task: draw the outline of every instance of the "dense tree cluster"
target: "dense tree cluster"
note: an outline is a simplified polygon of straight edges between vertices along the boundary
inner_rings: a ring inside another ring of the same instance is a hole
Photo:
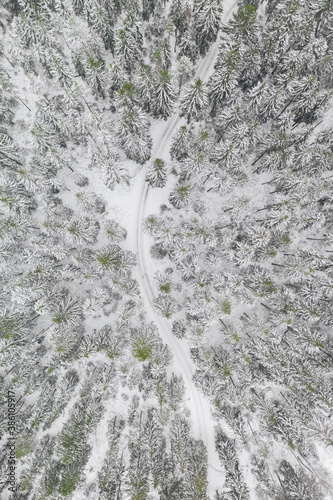
[[[171,114],[180,89],[193,74],[193,63],[185,56],[179,61],[172,56],[170,42],[174,28],[170,26],[167,7],[157,2],[140,5],[134,2],[28,1],[4,2],[0,27],[3,38],[0,56],[0,164],[0,259],[1,263],[0,326],[1,403],[5,405],[7,389],[14,390],[18,401],[16,457],[18,461],[17,492],[9,498],[131,498],[206,498],[207,480],[207,458],[203,443],[193,439],[185,401],[183,379],[165,371],[173,359],[170,350],[162,341],[154,324],[147,323],[133,270],[137,260],[127,244],[127,230],[110,208],[108,192],[130,187],[130,160],[142,164],[150,160],[152,145],[150,126],[152,118],[167,118]],[[154,158],[147,171],[147,181],[154,187],[164,187],[169,173],[162,158]],[[1,447],[0,463],[1,495],[7,495],[8,458],[5,447]],[[0,418],[0,438],[7,440],[7,419]],[[101,460],[95,461],[102,441]],[[186,449],[181,458],[176,450]],[[89,475],[92,466],[93,480]]]
[[[205,92],[199,79],[188,86],[180,102],[189,125],[180,125],[171,142],[170,156],[174,166],[175,184],[164,197],[170,202],[161,212],[146,219],[144,229],[164,251],[161,255],[166,269],[173,270],[172,279],[155,300],[158,312],[166,302],[178,304],[168,314],[175,336],[189,340],[197,367],[196,383],[212,402],[217,420],[228,426],[229,434],[217,438],[217,449],[228,472],[223,492],[217,498],[250,498],[241,464],[248,445],[253,455],[269,461],[265,473],[258,461],[252,471],[258,483],[256,490],[259,498],[322,498],[329,487],[325,480],[318,449],[332,447],[331,423],[332,399],[330,391],[333,353],[332,326],[332,203],[331,190],[332,150],[330,112],[332,93],[331,66],[332,46],[327,27],[321,24],[319,11],[332,18],[332,6],[326,3],[276,2],[267,4],[265,9],[259,4],[243,2],[222,30],[219,54]],[[265,457],[262,450],[268,441],[277,444],[276,454],[273,447]],[[231,453],[233,464],[221,456],[222,448]],[[202,115],[197,114],[198,102],[205,102]],[[321,491],[314,485],[315,477],[321,477]]]
[[[11,499],[80,498],[126,500],[208,500],[209,458],[203,442],[193,437],[183,378],[171,372],[172,353],[145,312],[126,218],[112,206],[113,198],[127,196],[130,205],[138,166],[144,169],[143,183],[161,200],[161,212],[144,218],[142,228],[152,239],[151,255],[156,261],[151,281],[154,311],[178,339],[188,342],[196,370],[194,379],[217,424],[215,445],[225,479],[214,499],[328,499],[330,479],[321,450],[332,451],[333,261],[331,173],[333,157],[331,114],[332,97],[333,11],[332,1],[238,1],[229,17],[224,12],[231,6],[217,0],[115,0],[14,0],[1,6],[0,88],[0,401],[5,407],[8,388],[15,391],[17,402],[17,492],[10,497],[6,489],[8,466],[5,446],[0,448],[0,493]],[[219,51],[207,77],[195,71],[215,47]],[[154,148],[155,128],[168,120],[162,142],[171,149]],[[0,416],[1,445],[7,438],[7,420]]]

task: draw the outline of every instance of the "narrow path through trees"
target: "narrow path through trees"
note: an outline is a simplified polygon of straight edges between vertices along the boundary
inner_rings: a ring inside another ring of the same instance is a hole
[[[225,473],[222,469],[215,447],[215,440],[214,421],[211,414],[209,403],[196,387],[192,379],[195,371],[195,366],[190,357],[189,348],[185,341],[177,339],[172,333],[170,323],[157,315],[154,309],[153,303],[155,296],[151,282],[147,272],[149,265],[149,252],[145,251],[144,241],[146,237],[142,231],[142,222],[145,215],[145,210],[150,190],[149,185],[144,181],[142,188],[137,215],[136,253],[138,257],[139,277],[139,283],[145,304],[148,317],[154,321],[164,342],[170,347],[174,358],[171,369],[182,375],[185,385],[188,400],[187,402],[191,412],[192,426],[195,438],[203,441],[207,449],[209,466],[208,473],[208,493],[211,498],[217,489],[220,489],[224,482]],[[168,147],[172,135],[180,124],[182,120],[176,112],[166,121],[152,152],[152,159],[159,157],[163,158]],[[208,72],[214,65],[218,52],[219,44],[217,40],[213,45],[208,53],[199,64],[194,78],[204,79]],[[222,19],[223,23],[227,22],[236,6],[235,0],[226,0],[223,5],[224,10]]]

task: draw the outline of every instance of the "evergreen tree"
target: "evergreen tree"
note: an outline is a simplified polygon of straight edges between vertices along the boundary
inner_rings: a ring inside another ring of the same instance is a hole
[[[74,218],[70,221],[68,225],[66,224],[64,228],[65,237],[69,242],[81,244],[86,243],[95,243],[99,228],[99,225],[96,220],[86,217],[79,216]]]
[[[106,50],[110,50],[113,55],[114,49],[114,37],[113,26],[115,23],[117,14],[117,10],[115,2],[105,2],[105,6],[100,2],[95,1],[91,5],[87,5],[88,10],[87,15],[90,23],[92,27],[101,37],[103,41]]]
[[[232,34],[235,38],[237,37],[242,38],[246,44],[250,45],[254,44],[258,41],[259,31],[257,23],[257,15],[256,8],[252,4],[248,3],[244,6],[239,7],[238,11],[234,14],[232,19],[225,28],[226,32]]]
[[[119,224],[115,221],[114,220],[110,220],[105,222],[104,226],[107,236],[112,242],[119,243],[124,240],[125,240],[127,235],[127,231]]]
[[[138,90],[140,97],[140,101],[141,107],[149,113],[151,111],[151,107],[153,100],[153,76],[152,67],[148,65],[142,65],[139,72],[136,76],[136,86]]]
[[[167,177],[167,173],[165,163],[162,159],[156,158],[150,165],[146,175],[146,181],[153,187],[164,187],[166,183]]]
[[[67,294],[59,303],[57,302],[49,306],[52,317],[52,321],[60,328],[64,328],[69,325],[78,325],[82,319],[82,310],[80,304],[76,300],[72,298]]]
[[[191,7],[186,1],[182,0],[172,0],[170,11],[169,15],[176,29],[176,43],[178,42],[188,27],[191,14]]]
[[[112,98],[113,96],[115,91],[118,91],[126,82],[127,78],[125,70],[121,67],[123,66],[117,62],[113,64],[110,64],[110,68],[108,77],[108,81],[110,85],[109,92]]]
[[[159,117],[163,117],[165,119],[171,115],[176,98],[176,95],[173,86],[173,82],[172,78],[170,74],[167,70],[161,70],[154,74],[153,87],[153,94],[154,96],[152,106],[155,116]]]
[[[18,165],[22,165],[18,158],[17,154],[17,150],[14,142],[12,138],[6,133],[0,133],[0,163],[3,168],[7,168],[16,169]]]
[[[155,300],[154,303],[155,308],[156,308],[161,316],[166,318],[169,319],[172,315],[178,311],[177,303],[176,302],[172,297],[165,295],[160,294]]]
[[[212,105],[212,115],[215,111],[216,107],[220,104],[234,91],[238,84],[238,75],[234,71],[230,71],[222,66],[217,68],[209,80],[208,85],[209,98],[210,98]]]
[[[182,176],[185,180],[189,178],[194,174],[207,170],[209,165],[208,160],[206,155],[200,151],[194,151],[190,153],[188,157],[182,160]]]
[[[120,117],[117,133],[121,146],[129,158],[139,162],[139,163],[143,163],[150,158],[152,144],[152,140],[149,134],[149,123],[145,115],[137,106],[133,105],[131,108],[125,107],[120,110]]]
[[[201,55],[205,55],[211,44],[216,40],[221,21],[221,17],[223,10],[219,0],[195,0],[194,5],[194,18],[196,33],[196,42]]]
[[[179,57],[185,56],[189,58],[194,64],[199,52],[195,39],[195,31],[194,27],[190,25],[184,32],[181,37],[178,43],[179,47]]]
[[[171,442],[172,450],[174,457],[176,463],[180,469],[181,472],[184,473],[187,467],[189,456],[188,457],[189,434],[189,426],[187,421],[177,415],[173,420],[171,424]]]
[[[191,196],[191,186],[187,183],[178,183],[170,193],[169,198],[170,203],[176,208],[180,208],[184,207],[189,203]]]
[[[66,87],[70,87],[73,82],[73,74],[68,64],[64,58],[60,55],[58,51],[48,47],[40,46],[38,49],[39,58],[43,66],[51,78],[55,78],[55,79],[61,86]]]
[[[104,68],[104,62],[96,59],[87,53],[84,59],[84,72],[86,80],[91,89],[93,93],[100,96],[104,99],[106,94],[105,93],[106,78]]]
[[[142,58],[143,38],[141,30],[141,25],[133,11],[128,10],[126,17],[123,22],[123,28],[117,31],[115,38],[115,54],[126,70],[130,72],[133,70],[136,64],[142,62]]]
[[[207,453],[202,441],[197,441],[191,440],[191,450],[189,454],[189,464],[187,476],[187,480],[188,498],[192,500],[198,499],[199,500],[207,500],[207,488],[208,484],[207,477]]]
[[[194,82],[194,83],[187,87],[184,92],[180,102],[181,116],[186,116],[188,125],[192,117],[197,120],[201,117],[202,113],[206,108],[208,102],[207,93],[204,82],[198,77]]]
[[[185,56],[181,56],[178,62],[177,69],[177,76],[179,83],[179,91],[181,90],[182,86],[188,82],[193,75],[194,73],[194,69],[191,62],[189,58]]]
[[[175,135],[174,135],[170,149],[170,155],[172,159],[177,159],[178,161],[188,156],[191,146],[191,134],[189,130],[185,126],[181,126]]]
[[[153,52],[152,57],[156,65],[159,70],[167,70],[170,68],[171,64],[171,52],[170,43],[168,38],[164,38],[160,45],[158,49]]]

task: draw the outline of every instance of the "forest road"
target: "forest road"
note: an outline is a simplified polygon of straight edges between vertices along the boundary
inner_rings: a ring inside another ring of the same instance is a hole
[[[191,412],[192,427],[195,438],[203,441],[206,447],[208,456],[208,494],[211,499],[217,490],[220,490],[224,482],[225,474],[221,467],[217,451],[215,449],[215,433],[214,428],[215,422],[210,411],[210,403],[197,388],[192,380],[195,372],[195,366],[190,356],[189,347],[186,342],[175,337],[172,333],[171,326],[168,320],[159,317],[154,309],[153,302],[156,297],[151,282],[148,269],[150,256],[148,238],[142,231],[142,222],[145,215],[145,210],[150,189],[148,184],[144,182],[142,187],[137,215],[136,232],[136,254],[138,258],[138,280],[146,308],[147,315],[157,326],[162,339],[169,347],[173,355],[173,362],[170,368],[177,374],[182,374],[185,386],[188,406]],[[163,158],[168,150],[171,137],[182,119],[175,112],[165,123],[155,143],[152,153],[152,158],[159,157]],[[200,62],[194,78],[204,78],[213,66],[217,57],[219,44],[217,40],[213,45],[208,53]],[[237,5],[236,0],[225,0],[223,4],[224,11],[222,18],[223,24],[228,21]]]

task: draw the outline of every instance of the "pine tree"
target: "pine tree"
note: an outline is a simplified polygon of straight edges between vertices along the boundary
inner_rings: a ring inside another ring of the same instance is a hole
[[[190,153],[188,157],[182,160],[182,166],[181,164],[182,172],[182,176],[184,179],[188,179],[194,174],[205,171],[205,170],[209,170],[209,164],[208,160],[207,155],[199,151],[194,151]]]
[[[142,65],[139,72],[136,76],[136,86],[140,95],[140,101],[141,105],[148,113],[151,111],[151,107],[153,100],[153,96],[154,88],[152,67],[148,65]]]
[[[104,228],[107,236],[110,241],[117,243],[119,243],[127,238],[127,231],[119,224],[117,222],[113,220],[105,221]]]
[[[168,38],[164,38],[164,39],[162,42],[161,50],[162,56],[163,65],[163,69],[167,70],[170,68],[171,64],[171,50],[170,43]]]
[[[149,491],[148,476],[148,469],[146,461],[143,459],[133,463],[129,470],[128,477],[126,483],[126,491],[129,495],[132,500],[142,500],[146,499]]]
[[[180,102],[181,116],[185,116],[187,118],[187,122],[189,125],[191,118],[199,120],[202,115],[202,112],[206,109],[208,101],[206,88],[204,82],[198,77],[194,82],[194,83],[188,86],[185,90],[182,97]]]
[[[91,5],[87,4],[88,10],[87,15],[88,13],[89,22],[94,30],[100,35],[103,41],[106,50],[110,50],[113,55],[114,51],[114,37],[113,26],[116,20],[117,10],[114,1],[108,2],[104,5],[100,2],[93,2]]]
[[[115,54],[117,57],[119,62],[123,65],[126,70],[130,72],[134,69],[136,64],[142,61],[143,37],[141,31],[141,25],[133,11],[127,11],[127,15],[123,22],[123,28],[116,33],[115,40]]]
[[[129,177],[127,169],[123,168],[119,163],[116,158],[111,158],[101,157],[101,161],[99,163],[99,167],[101,168],[103,180],[106,186],[113,190],[117,183],[125,182],[129,185]]]
[[[152,408],[151,410],[148,410],[147,420],[144,427],[144,439],[148,446],[149,450],[149,457],[152,462],[160,450],[161,446],[163,443],[163,437],[162,430],[161,426],[157,423],[154,417],[154,413]]]
[[[179,91],[181,90],[182,86],[188,82],[193,75],[194,73],[194,69],[192,64],[189,58],[185,56],[181,56],[183,57],[180,57],[177,66],[177,78],[179,82]]]
[[[197,441],[191,440],[191,446],[189,456],[189,460],[187,476],[187,487],[189,500],[207,500],[207,488],[208,484],[207,477],[207,470],[208,466],[207,453],[204,445],[202,441]]]
[[[115,91],[118,91],[126,83],[127,77],[126,73],[121,64],[117,63],[113,63],[115,64],[110,64],[109,74],[108,77],[108,81],[110,85],[109,92],[111,96],[112,98],[113,96]]]
[[[52,149],[65,144],[59,135],[56,126],[52,123],[40,122],[36,121],[31,131],[32,136],[34,142],[41,152],[45,153],[48,149]]]
[[[179,209],[185,207],[190,202],[191,196],[191,186],[187,183],[178,183],[170,193],[169,198],[170,203],[176,208]]]
[[[133,105],[131,108],[125,107],[120,110],[120,117],[117,132],[120,144],[129,158],[140,163],[143,163],[149,159],[152,146],[152,140],[149,131],[149,122],[146,116],[137,106]]]
[[[211,44],[216,40],[221,21],[221,17],[223,10],[219,0],[195,0],[194,5],[194,18],[196,33],[196,42],[199,48],[201,55],[205,55]]]
[[[172,159],[177,159],[178,161],[188,156],[191,146],[191,133],[185,126],[181,126],[177,132],[173,137],[170,149],[170,155]]]
[[[215,111],[216,107],[224,101],[234,90],[238,84],[238,75],[234,71],[230,71],[222,66],[217,68],[209,80],[208,87],[209,97],[212,103],[212,115]]]
[[[233,473],[227,473],[226,478],[226,487],[231,489],[229,490],[230,494],[230,498],[237,500],[249,500],[250,496],[249,494],[249,490],[246,484],[239,468],[238,462],[237,462]]]
[[[115,270],[119,269],[121,262],[121,255],[122,253],[120,247],[114,244],[112,245],[108,245],[100,249],[95,255],[98,266],[103,270]]]
[[[115,53],[119,61],[121,61],[127,71],[131,71],[134,66],[136,62],[141,62],[141,54],[131,33],[127,33],[124,29],[117,31],[115,42]]]
[[[244,90],[251,88],[255,85],[260,81],[262,68],[261,58],[260,51],[258,47],[257,47],[247,49],[242,58],[242,69],[240,77],[240,82]]]
[[[92,243],[96,242],[96,238],[99,230],[99,225],[97,221],[91,218],[87,217],[78,216],[69,221],[69,225],[65,224],[64,230],[65,238],[71,243],[79,243],[83,244]]]
[[[178,43],[179,47],[179,57],[187,56],[194,64],[199,53],[197,45],[195,41],[195,30],[193,26],[189,26],[184,32],[181,37]]]
[[[156,158],[150,165],[146,175],[146,181],[153,187],[164,187],[166,183],[167,177],[167,172],[166,168],[165,163],[162,159]]]
[[[151,359],[156,342],[156,327],[152,324],[151,324],[133,332],[133,336],[131,344],[131,351],[133,356],[142,362],[148,360],[146,359]]]
[[[98,474],[99,489],[102,500],[116,500],[119,495],[123,474],[124,476],[125,468],[123,462],[123,456],[119,457],[119,441],[125,422],[116,417],[109,423],[109,447],[101,469]]]
[[[102,61],[103,47],[103,42],[97,32],[89,27],[86,21],[83,17],[71,16],[66,19],[67,35],[65,41],[66,45],[71,48],[71,54],[73,63],[76,70],[80,75],[84,77],[85,68],[84,67],[83,60],[90,57],[97,61]]]
[[[189,19],[191,14],[191,10],[190,6],[186,1],[182,0],[172,0],[170,11],[170,17],[176,29],[176,44],[182,36],[184,32],[187,28],[189,23]]]
[[[171,424],[171,444],[172,450],[176,464],[179,466],[181,472],[184,473],[187,467],[189,456],[188,458],[189,436],[189,426],[188,422],[184,419],[176,415]]]
[[[186,334],[186,325],[184,322],[178,321],[173,321],[172,326],[172,333],[178,338],[184,338]]]
[[[56,303],[50,306],[51,313],[52,317],[52,321],[60,328],[64,328],[69,325],[78,325],[82,320],[82,310],[80,304],[74,299],[73,299],[68,295],[58,303]]]
[[[311,480],[302,470],[296,472],[292,466],[285,460],[282,460],[279,466],[279,472],[282,476],[282,486],[284,494],[290,497],[299,498],[306,500],[315,500],[316,498],[321,499],[324,497],[318,486],[315,481]]]
[[[88,211],[93,209],[95,202],[95,195],[88,191],[79,191],[75,193],[75,200],[78,206],[82,209]]]
[[[15,170],[17,169],[17,166],[22,166],[21,162],[18,158],[17,149],[15,144],[13,140],[9,135],[0,132],[0,165],[4,168],[9,168]]]
[[[52,48],[46,47],[41,46],[38,50],[39,57],[42,64],[48,73],[50,77],[55,79],[62,87],[70,87],[73,82],[73,74],[66,60],[57,51]]]
[[[255,44],[258,40],[258,34],[257,15],[256,8],[252,4],[248,3],[244,6],[241,6],[230,21],[225,29],[226,32],[232,34],[232,36],[242,38],[246,44],[250,45]]]
[[[1,238],[4,243],[18,242],[27,238],[33,231],[36,227],[33,221],[30,216],[24,215],[9,215],[7,216],[2,216],[0,220],[0,230]]]
[[[56,35],[54,27],[51,22],[49,13],[45,7],[45,5],[35,5],[33,9],[28,5],[24,12],[20,12],[20,15],[15,17],[13,21],[13,27],[14,35],[27,47],[36,46],[36,47],[40,46],[47,47],[56,46]]]
[[[160,294],[154,301],[154,305],[162,317],[164,317],[168,319],[178,311],[178,306],[176,302],[173,298],[168,295],[164,295]]]
[[[104,68],[104,62],[96,59],[87,53],[84,59],[84,67],[85,77],[89,86],[90,86],[93,93],[100,96],[104,99],[106,94],[105,93],[106,78]]]
[[[152,106],[155,116],[159,117],[163,117],[165,119],[171,115],[173,108],[174,103],[176,99],[176,95],[173,86],[173,82],[172,78],[170,74],[167,70],[161,70],[154,74],[153,87],[153,94],[154,96]]]

